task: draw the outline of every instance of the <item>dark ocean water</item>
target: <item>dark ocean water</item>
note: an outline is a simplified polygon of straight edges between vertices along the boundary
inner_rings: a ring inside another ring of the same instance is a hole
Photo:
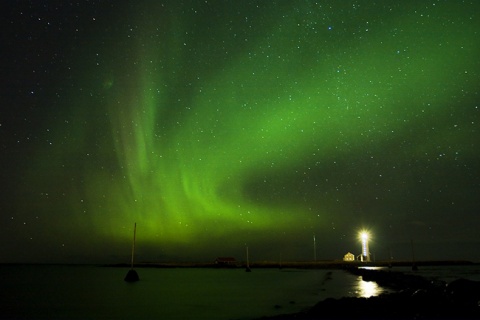
[[[443,281],[448,283],[459,278],[463,278],[476,281],[480,281],[480,264],[473,264],[471,265],[442,266],[420,266],[417,271],[412,271],[410,267],[402,267],[394,268],[394,270],[409,274],[413,274],[417,275],[433,280],[438,280]]]
[[[211,319],[250,319],[268,315],[298,312],[328,297],[357,296],[367,296],[380,294],[383,290],[374,283],[363,281],[357,277],[339,270],[297,270],[255,269],[250,274],[241,269],[164,269],[146,268],[136,269],[142,281],[134,283],[127,283],[122,280],[129,269],[86,266],[2,266],[1,271],[1,307],[3,316],[19,319]]]
[[[2,319],[209,319],[252,319],[270,315],[298,312],[328,297],[338,298],[346,296],[372,296],[387,291],[372,282],[365,282],[361,278],[339,270],[254,269],[250,274],[241,269],[166,269],[144,268],[137,269],[141,281],[134,283],[127,283],[122,280],[129,269],[88,266],[56,266],[28,265],[26,266],[0,266],[1,299],[0,303]],[[467,272],[478,275],[474,269]],[[465,270],[459,267],[456,272]],[[447,274],[452,275],[451,270]]]

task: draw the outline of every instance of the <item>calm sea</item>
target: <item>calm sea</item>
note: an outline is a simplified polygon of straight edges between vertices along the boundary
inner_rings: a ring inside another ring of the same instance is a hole
[[[362,281],[360,277],[338,270],[254,269],[248,274],[242,269],[167,269],[137,268],[141,281],[134,283],[127,283],[122,280],[129,269],[88,266],[40,266],[0,266],[0,307],[2,319],[180,319],[252,319],[271,315],[297,312],[309,307],[328,297],[338,298],[348,296],[367,297],[387,291],[372,282]]]
[[[1,271],[1,298],[0,303],[3,315],[12,318],[35,319],[103,319],[107,318],[124,319],[251,319],[269,315],[298,312],[328,297],[357,296],[379,295],[383,291],[374,282],[364,282],[360,278],[338,270],[322,270],[254,269],[250,274],[241,269],[163,269],[145,268],[136,269],[142,281],[135,283],[127,283],[122,280],[129,269],[86,266],[2,266]]]
[[[416,271],[412,271],[410,267],[398,267],[392,269],[394,270],[406,273],[418,275],[430,279],[443,281],[448,283],[459,278],[463,278],[476,281],[480,281],[480,264],[473,264],[471,265],[445,266],[419,266],[419,269]]]

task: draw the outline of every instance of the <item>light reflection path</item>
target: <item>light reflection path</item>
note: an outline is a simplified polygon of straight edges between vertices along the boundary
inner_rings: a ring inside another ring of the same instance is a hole
[[[355,291],[355,293],[357,297],[361,297],[368,298],[373,296],[377,296],[387,291],[384,290],[386,289],[381,288],[376,282],[372,281],[363,281],[362,276],[358,276]]]

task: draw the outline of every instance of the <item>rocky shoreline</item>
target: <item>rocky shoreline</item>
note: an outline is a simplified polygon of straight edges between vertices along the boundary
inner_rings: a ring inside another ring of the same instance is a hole
[[[371,270],[356,268],[351,268],[346,271],[362,276],[364,281],[375,281],[381,286],[394,289],[396,292],[368,298],[359,298],[349,297],[338,299],[328,298],[318,303],[310,309],[300,313],[262,318],[264,320],[287,320],[292,319],[303,320],[326,319],[480,319],[480,282],[463,279],[459,279],[448,283],[437,281],[430,281],[420,276],[393,271]]]

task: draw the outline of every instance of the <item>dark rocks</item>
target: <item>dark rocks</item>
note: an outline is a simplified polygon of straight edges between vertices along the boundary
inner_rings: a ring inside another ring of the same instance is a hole
[[[480,282],[461,278],[453,281],[446,286],[446,292],[452,301],[458,304],[464,304],[468,305],[471,304],[475,304],[479,305],[480,301]]]

